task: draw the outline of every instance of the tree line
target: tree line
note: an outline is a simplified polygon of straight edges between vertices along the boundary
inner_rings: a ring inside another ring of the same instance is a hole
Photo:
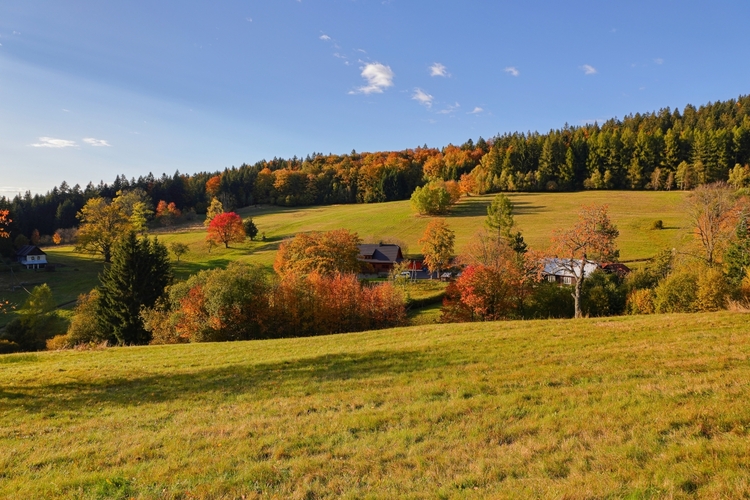
[[[489,139],[470,140],[459,146],[449,145],[439,149],[425,146],[401,151],[366,153],[353,152],[341,155],[314,153],[303,158],[265,160],[219,171],[155,176],[151,174],[129,179],[118,175],[113,182],[70,186],[65,182],[43,195],[27,192],[12,199],[0,198],[0,210],[9,210],[12,221],[8,229],[14,239],[20,234],[30,239],[33,232],[50,236],[58,230],[78,226],[76,215],[91,198],[114,199],[118,194],[138,189],[145,193],[154,207],[163,202],[184,213],[205,213],[214,197],[220,200],[226,210],[258,203],[284,206],[367,203],[409,199],[417,188],[421,188],[419,200],[430,199],[443,210],[452,198],[423,185],[433,182],[445,182],[449,194],[456,190],[449,182],[456,182],[464,194],[510,191],[570,191],[584,189],[691,189],[702,184],[725,180],[738,188],[750,186],[750,95],[700,106],[686,105],[682,111],[665,108],[656,112],[630,115],[584,126],[566,126],[546,133],[533,132],[505,134]],[[0,247],[9,252],[9,240],[0,240]]]

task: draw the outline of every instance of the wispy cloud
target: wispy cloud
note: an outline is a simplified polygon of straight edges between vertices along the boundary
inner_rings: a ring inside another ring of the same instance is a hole
[[[60,148],[77,147],[76,141],[73,141],[48,137],[38,137],[39,142],[30,145],[30,146],[40,148]]]
[[[654,63],[658,65],[662,65],[664,62],[665,61],[661,58],[656,58],[655,60],[654,58]]]
[[[447,68],[443,64],[439,63],[434,63],[430,68],[430,75],[434,77],[435,76],[447,77],[451,75],[447,72]]]
[[[251,22],[252,24],[253,20],[251,17],[246,17],[245,19],[247,22]]]
[[[593,66],[586,64],[584,64],[584,65],[580,67],[584,72],[585,75],[592,75],[597,73],[597,71]]]
[[[319,37],[320,40],[327,41],[331,40],[331,37],[325,34],[324,34]]]
[[[460,109],[460,104],[456,102],[456,103],[452,105],[448,105],[446,108],[436,112],[439,114],[449,114],[454,113],[459,107]]]
[[[111,146],[106,140],[91,138],[84,138],[83,141],[85,143],[95,147],[111,147]]]
[[[366,64],[362,69],[361,75],[366,81],[366,85],[358,88],[356,91],[350,91],[350,94],[360,93],[364,94],[381,93],[389,87],[393,86],[394,73],[389,66],[384,65],[376,62]]]
[[[473,111],[472,111],[467,114],[478,114],[483,112],[484,111],[483,108],[479,107],[475,107]]]
[[[433,99],[432,95],[428,94],[421,89],[420,88],[416,88],[413,95],[412,94],[412,99],[417,101],[428,108],[431,108]]]
[[[520,75],[520,72],[516,67],[510,66],[504,69],[505,72],[510,74],[511,76],[516,77]]]

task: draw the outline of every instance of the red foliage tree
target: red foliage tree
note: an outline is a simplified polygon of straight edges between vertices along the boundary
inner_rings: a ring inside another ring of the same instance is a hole
[[[234,212],[226,212],[218,215],[214,217],[208,227],[208,233],[206,239],[207,240],[225,244],[225,248],[229,248],[229,243],[233,242],[240,243],[245,241],[246,236],[241,217]]]
[[[163,225],[167,226],[172,224],[176,222],[178,218],[182,215],[180,210],[176,206],[174,202],[171,202],[167,204],[164,200],[160,200],[157,206],[156,211],[156,217]]]

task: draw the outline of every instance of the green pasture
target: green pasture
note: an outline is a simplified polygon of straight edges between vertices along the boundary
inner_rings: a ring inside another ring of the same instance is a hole
[[[0,498],[160,499],[311,498],[744,498],[750,493],[750,335],[746,314],[724,312],[707,314],[642,316],[591,319],[432,325],[322,337],[247,342],[116,348],[99,351],[72,351],[0,356]]]

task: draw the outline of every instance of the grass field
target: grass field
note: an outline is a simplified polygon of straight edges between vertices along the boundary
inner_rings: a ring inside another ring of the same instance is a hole
[[[725,313],[426,326],[315,338],[9,355],[0,357],[0,497],[5,498],[477,498],[738,498],[750,495],[750,335],[745,314]]]
[[[418,241],[430,219],[414,214],[408,201],[388,203],[289,208],[264,206],[257,208],[249,207],[238,211],[244,217],[253,217],[260,231],[265,233],[266,241],[248,241],[243,244],[234,244],[228,249],[217,247],[209,253],[205,244],[205,228],[200,224],[155,231],[163,243],[178,241],[188,244],[189,250],[174,267],[177,279],[184,279],[200,270],[224,266],[235,260],[261,264],[271,271],[280,241],[302,231],[325,230],[345,228],[356,232],[366,241],[396,238],[406,243],[408,253],[420,254]],[[516,207],[515,219],[531,247],[541,249],[546,247],[554,229],[571,227],[581,206],[591,204],[609,204],[611,218],[621,231],[617,242],[623,260],[637,260],[649,258],[664,248],[683,247],[690,238],[681,209],[685,194],[677,192],[586,191],[577,193],[518,193],[509,195]],[[15,276],[16,280],[26,283],[26,288],[45,282],[49,284],[58,303],[66,303],[96,286],[101,263],[89,256],[75,254],[70,246],[46,248],[49,262],[63,265],[54,273],[23,271]],[[471,238],[483,227],[487,207],[494,195],[464,197],[447,217],[448,224],[456,232],[456,250],[460,253]],[[21,304],[27,293],[22,289],[6,293],[10,273],[0,273],[0,288],[2,296]],[[665,230],[651,230],[651,226],[656,219],[663,219]],[[0,326],[6,323],[11,315],[0,317]]]

